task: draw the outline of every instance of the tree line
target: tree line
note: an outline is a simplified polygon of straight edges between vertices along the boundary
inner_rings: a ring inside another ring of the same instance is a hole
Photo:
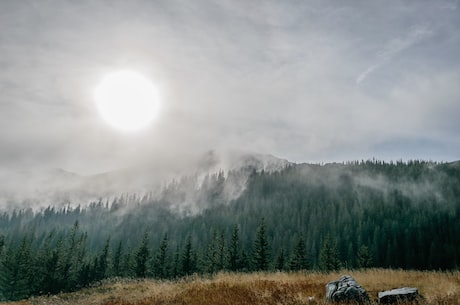
[[[280,271],[296,271],[318,269],[326,272],[342,268],[336,246],[327,239],[321,250],[318,266],[312,266],[303,236],[299,237],[293,249],[279,251],[277,256],[270,255],[273,249],[267,237],[265,220],[262,218],[254,235],[250,252],[243,249],[238,225],[232,226],[230,234],[212,229],[212,239],[206,244],[205,251],[200,251],[196,245],[199,241],[193,240],[189,234],[183,243],[173,248],[167,234],[163,235],[158,247],[151,247],[150,240],[151,232],[145,232],[138,245],[132,249],[124,246],[123,240],[113,245],[109,236],[97,253],[88,253],[88,235],[80,229],[78,221],[68,230],[48,232],[44,238],[37,238],[32,234],[24,236],[19,240],[5,240],[5,236],[0,236],[0,300],[17,300],[37,295],[74,291],[105,279],[114,277],[135,278],[175,279],[193,274],[214,274],[221,271],[246,272],[275,270]],[[367,268],[373,264],[367,248],[363,246],[357,256],[360,268]]]
[[[291,165],[280,171],[266,172],[247,168],[227,173],[221,172],[204,177],[187,177],[167,185],[159,194],[125,194],[113,199],[95,201],[84,207],[70,205],[60,208],[54,206],[38,211],[27,209],[8,211],[0,215],[0,298],[11,300],[31,295],[72,291],[109,277],[147,277],[173,279],[193,273],[210,274],[223,270],[246,272],[258,270],[333,270],[340,268],[376,267],[418,269],[458,269],[460,262],[460,163],[438,163],[418,161],[390,163],[374,160],[341,164],[314,165],[310,164]]]

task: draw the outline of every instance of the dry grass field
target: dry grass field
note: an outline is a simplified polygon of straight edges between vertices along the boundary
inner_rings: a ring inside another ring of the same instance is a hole
[[[222,273],[212,277],[191,277],[175,282],[147,280],[143,281],[129,280],[113,280],[95,287],[75,292],[46,297],[36,297],[23,301],[7,303],[11,305],[68,305],[92,304],[97,305],[154,305],[159,304],[208,305],[278,305],[325,304],[325,283],[335,280],[345,273],[352,276],[366,289],[376,304],[378,291],[401,287],[417,287],[425,299],[418,304],[447,305],[460,305],[460,272],[430,272],[372,269],[364,271],[343,271],[329,274],[315,273],[263,273],[241,274]]]

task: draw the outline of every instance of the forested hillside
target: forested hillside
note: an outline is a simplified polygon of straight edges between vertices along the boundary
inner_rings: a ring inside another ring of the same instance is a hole
[[[26,209],[5,211],[0,217],[0,298],[10,300],[23,298],[30,295],[71,291],[108,277],[141,277],[174,278],[193,273],[214,273],[221,270],[243,271],[264,270],[292,270],[313,269],[326,271],[341,268],[387,267],[413,269],[457,269],[460,264],[460,163],[439,163],[417,161],[390,163],[377,161],[325,165],[293,164],[274,172],[257,171],[249,166],[238,170],[201,176],[189,176],[167,184],[163,189],[144,194],[122,194],[117,197],[90,203],[86,206],[74,206],[70,203],[66,208],[55,209],[52,201],[45,210]]]

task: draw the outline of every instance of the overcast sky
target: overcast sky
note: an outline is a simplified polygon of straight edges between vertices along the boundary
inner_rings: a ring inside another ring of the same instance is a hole
[[[240,150],[272,154],[296,162],[324,162],[369,159],[399,160],[420,159],[451,161],[460,159],[460,2],[455,0],[397,1],[358,0],[354,1],[263,1],[207,0],[67,1],[0,0],[0,168],[5,169],[21,169],[34,167],[59,168],[87,174],[128,167],[139,162],[172,162],[211,150]],[[101,119],[93,99],[93,91],[104,75],[120,69],[136,70],[149,78],[159,87],[162,107],[156,121],[140,132],[122,133],[110,127]]]

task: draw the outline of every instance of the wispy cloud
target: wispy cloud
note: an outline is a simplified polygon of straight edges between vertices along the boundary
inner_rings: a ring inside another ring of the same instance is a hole
[[[376,63],[373,64],[361,73],[360,73],[356,79],[356,83],[359,84],[363,82],[371,74],[377,70],[381,67],[387,64],[396,56],[400,53],[416,45],[429,37],[434,32],[427,26],[421,25],[411,27],[407,33],[404,37],[397,37],[387,42],[385,46],[376,54]]]

